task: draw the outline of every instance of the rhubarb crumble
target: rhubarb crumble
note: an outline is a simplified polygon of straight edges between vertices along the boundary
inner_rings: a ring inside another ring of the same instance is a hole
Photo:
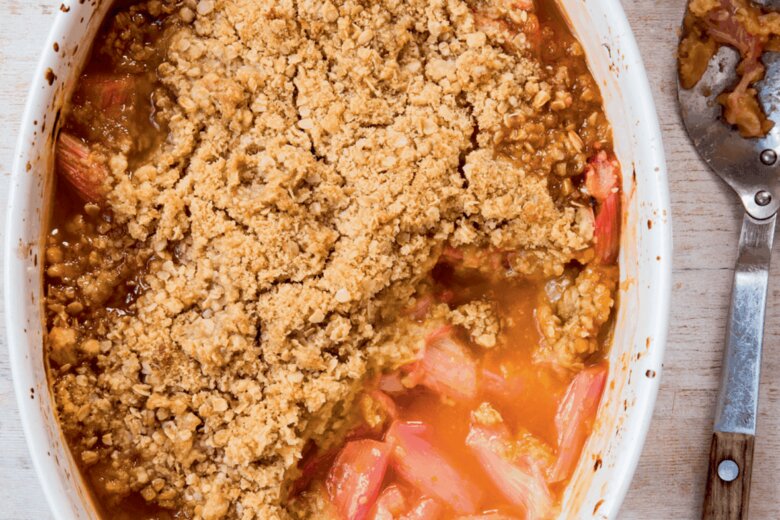
[[[151,0],[117,3],[108,14],[73,93],[56,145],[57,184],[46,251],[47,360],[59,423],[104,518],[350,518],[548,518],[554,516],[592,427],[608,371],[605,355],[616,298],[621,211],[621,176],[600,94],[580,47],[552,0],[386,0],[376,1]]]
[[[751,0],[690,0],[684,23],[684,33],[679,46],[679,77],[682,88],[691,89],[697,85],[707,70],[709,62],[722,45],[729,46],[740,52],[741,60],[737,68],[739,80],[730,92],[722,92],[717,99],[723,108],[723,119],[735,127],[744,138],[764,137],[775,125],[767,118],[760,105],[754,85],[765,77],[766,68],[760,59],[765,51],[780,51],[780,13],[766,11]]]

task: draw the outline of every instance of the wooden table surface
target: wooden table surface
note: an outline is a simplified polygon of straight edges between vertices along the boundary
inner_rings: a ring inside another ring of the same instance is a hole
[[[682,128],[675,101],[674,51],[684,0],[623,0],[647,66],[663,130],[668,163],[673,212],[675,250],[672,320],[659,399],[643,456],[620,517],[624,519],[693,519],[699,516],[720,366],[725,320],[742,211],[734,195],[705,168],[691,147]],[[52,19],[61,2],[57,0],[0,0],[0,200],[6,200],[14,144],[29,82]],[[752,519],[780,519],[780,396],[780,284],[775,280],[770,288],[759,421],[750,511]],[[0,519],[43,519],[51,517],[30,462],[19,420],[10,378],[7,350],[0,348]],[[780,272],[780,261],[775,263],[773,280]],[[0,210],[0,231],[4,226],[5,212]]]

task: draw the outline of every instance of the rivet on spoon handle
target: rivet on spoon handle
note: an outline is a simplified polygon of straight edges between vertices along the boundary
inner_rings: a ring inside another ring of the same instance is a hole
[[[778,158],[777,154],[774,150],[770,149],[764,149],[760,155],[760,159],[763,164],[767,166],[771,166],[776,163]]]
[[[738,463],[730,459],[725,459],[720,461],[717,468],[718,476],[722,481],[727,482],[731,482],[735,480],[739,476],[740,472]]]
[[[772,199],[772,195],[768,192],[764,190],[760,190],[755,196],[755,202],[760,206],[765,206],[771,203]]]

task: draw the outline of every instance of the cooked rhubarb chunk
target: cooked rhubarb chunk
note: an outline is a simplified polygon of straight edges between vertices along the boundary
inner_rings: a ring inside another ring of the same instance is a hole
[[[133,110],[137,92],[136,83],[133,77],[124,75],[96,74],[83,77],[80,90],[76,96],[85,104],[91,104],[104,117],[118,118],[123,112]]]
[[[588,192],[598,203],[595,220],[595,256],[597,261],[604,265],[613,265],[617,260],[620,242],[621,204],[621,199],[619,191],[621,180],[619,164],[615,157],[604,151],[599,151],[588,163],[585,174],[585,186]]]
[[[367,517],[378,495],[387,469],[391,448],[388,444],[371,440],[361,440],[347,443],[339,454],[327,477],[326,486],[330,499],[343,519],[352,520],[363,520]]]
[[[423,497],[406,514],[401,516],[401,520],[436,520],[441,517],[444,511],[444,507],[437,501],[431,498]]]
[[[105,196],[107,191],[108,170],[104,159],[90,148],[84,141],[63,131],[59,137],[56,149],[56,161],[58,172],[61,176],[85,202],[101,202]]]
[[[607,368],[603,366],[596,366],[581,371],[570,384],[556,414],[555,423],[558,434],[558,458],[550,474],[550,482],[560,482],[570,477],[578,461],[583,447],[589,435],[598,410],[599,404],[607,376]]]
[[[612,194],[618,191],[620,180],[620,168],[617,160],[604,151],[600,151],[589,162],[586,168],[585,175],[585,185],[589,194],[599,202],[603,202]]]
[[[396,485],[391,485],[383,490],[377,499],[375,504],[369,516],[370,520],[395,520],[407,510],[407,503],[406,498],[402,490]]]
[[[397,474],[424,494],[439,499],[457,512],[463,514],[475,513],[480,500],[479,490],[457,470],[447,458],[427,440],[428,427],[422,424],[397,421],[390,426],[385,441],[393,446],[391,464]]]
[[[397,485],[391,485],[382,491],[369,515],[369,520],[437,520],[445,512],[445,507],[438,501],[430,497],[422,496],[410,505],[407,497],[408,493],[403,490]]]
[[[457,520],[521,520],[519,517],[496,512],[483,513],[485,514],[471,515],[458,517]]]
[[[620,221],[621,215],[620,211],[621,203],[619,193],[611,193],[602,204],[596,217],[595,228],[595,251],[597,261],[603,265],[613,265],[617,260],[619,252],[620,242]]]
[[[420,384],[443,396],[457,400],[472,400],[476,397],[477,389],[477,365],[468,348],[455,334],[455,329],[451,326],[444,326],[430,335],[427,339],[424,354],[416,370],[419,374]]]
[[[514,374],[507,376],[496,371],[492,371],[484,368],[481,373],[480,383],[481,395],[498,404],[504,406],[512,406],[527,388],[523,381],[521,376]]]
[[[393,395],[399,394],[404,392],[408,389],[403,384],[402,379],[402,375],[397,371],[391,373],[382,375],[379,379],[379,389],[386,394]]]
[[[518,444],[513,442],[509,432],[502,423],[486,425],[473,420],[466,442],[493,483],[510,503],[525,510],[528,519],[541,519],[548,518],[553,509],[553,497],[547,485],[543,470],[544,460],[536,458],[530,450],[523,450]]]

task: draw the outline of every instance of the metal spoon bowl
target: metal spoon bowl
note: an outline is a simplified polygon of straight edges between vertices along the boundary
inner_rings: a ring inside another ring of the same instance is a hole
[[[757,219],[766,219],[777,213],[780,208],[780,134],[780,53],[768,52],[762,58],[767,70],[765,78],[756,85],[761,103],[769,119],[775,123],[775,127],[762,139],[745,139],[721,119],[722,107],[716,100],[718,95],[739,81],[735,70],[740,58],[737,50],[723,46],[710,62],[706,72],[700,81],[693,89],[687,90],[678,85],[678,94],[684,124],[693,143],[699,154],[718,175],[736,191],[749,214]]]

